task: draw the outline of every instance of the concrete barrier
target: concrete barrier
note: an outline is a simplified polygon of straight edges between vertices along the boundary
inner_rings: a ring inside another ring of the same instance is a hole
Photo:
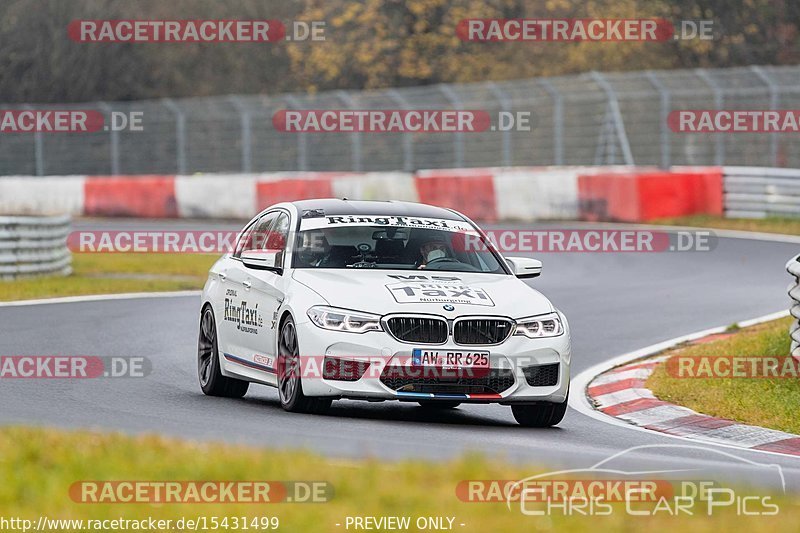
[[[669,171],[637,167],[524,167],[424,170],[414,172],[282,172],[258,174],[213,174],[198,176],[136,176],[0,177],[0,212],[13,214],[66,213],[76,216],[128,216],[133,217],[247,219],[264,207],[282,201],[321,197],[333,197],[363,200],[390,200],[417,201],[456,209],[476,220],[484,222],[581,219],[644,222],[657,218],[697,214],[722,214],[724,206],[722,172],[718,167],[676,168]]]
[[[631,171],[590,175],[579,175],[578,180],[579,215],[582,220],[599,221],[646,222],[662,218],[701,214],[722,215],[723,211],[721,169],[711,167],[705,170],[691,171]]]

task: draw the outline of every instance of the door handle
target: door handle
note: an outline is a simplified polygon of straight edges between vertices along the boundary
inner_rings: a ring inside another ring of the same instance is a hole
[[[224,272],[219,272],[218,275],[221,281],[225,282],[227,278],[227,274]]]
[[[248,290],[252,287],[252,283],[248,280],[246,280],[242,282],[242,283],[245,289]]]

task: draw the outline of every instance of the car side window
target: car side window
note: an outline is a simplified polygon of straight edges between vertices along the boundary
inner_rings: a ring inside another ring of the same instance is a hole
[[[289,215],[281,212],[268,234],[264,247],[265,250],[278,251],[275,261],[275,266],[282,266],[287,244],[290,225]]]
[[[239,258],[244,251],[253,250],[260,250],[264,248],[264,244],[268,239],[270,227],[275,221],[280,213],[278,212],[272,212],[264,215],[254,224],[249,227],[240,238],[233,255],[233,257]]]

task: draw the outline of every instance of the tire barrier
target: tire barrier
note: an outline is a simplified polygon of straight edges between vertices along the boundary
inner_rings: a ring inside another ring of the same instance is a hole
[[[789,295],[792,300],[792,305],[790,313],[794,320],[790,327],[791,345],[791,355],[800,361],[800,255],[793,257],[788,263],[786,267],[788,272],[794,277],[794,282],[789,289]]]
[[[15,279],[20,277],[44,275],[67,275],[71,273],[71,255],[67,247],[67,239],[70,229],[70,217],[65,215],[40,217],[24,216],[0,216],[0,279]]]
[[[724,197],[726,216],[734,218],[764,218],[770,216],[800,216],[800,169],[745,167],[724,167]]]
[[[673,167],[669,170],[629,166],[558,166],[420,170],[415,172],[281,172],[262,174],[213,174],[205,175],[0,177],[0,212],[38,215],[67,213],[76,216],[118,216],[156,218],[191,218],[246,219],[262,208],[281,201],[321,197],[348,198],[354,200],[396,200],[428,203],[456,209],[481,222],[507,221],[568,220],[647,222],[660,218],[702,214],[736,216],[800,215],[800,170],[733,167]]]

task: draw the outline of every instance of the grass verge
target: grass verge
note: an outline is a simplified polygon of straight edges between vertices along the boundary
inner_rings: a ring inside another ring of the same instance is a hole
[[[454,517],[454,531],[584,531],[593,530],[622,531],[665,530],[675,528],[686,531],[746,530],[752,532],[795,531],[800,514],[800,504],[783,495],[771,500],[781,508],[777,516],[736,516],[735,505],[708,516],[702,503],[693,509],[696,514],[674,516],[664,511],[649,517],[627,515],[620,503],[609,516],[566,516],[559,512],[548,516],[524,516],[517,506],[507,510],[505,503],[465,503],[456,497],[455,488],[460,480],[520,479],[538,471],[472,455],[436,464],[422,461],[387,463],[374,460],[336,461],[305,452],[264,450],[243,447],[193,443],[172,439],[11,427],[0,430],[0,517],[21,517],[37,521],[39,516],[60,519],[178,519],[182,517],[278,517],[282,531],[346,531],[346,516]],[[303,480],[328,481],[333,487],[334,497],[329,503],[219,504],[98,504],[76,503],[68,496],[71,484],[87,480],[162,480]]]
[[[707,415],[730,419],[749,424],[800,434],[800,419],[797,415],[800,410],[800,379],[784,378],[774,379],[752,378],[681,378],[669,376],[665,365],[659,365],[647,382],[647,387],[660,399],[678,404]],[[671,351],[671,355],[691,356],[788,356],[790,347],[788,331],[791,318],[786,318],[739,330],[732,336],[706,343],[681,347]]]
[[[770,233],[794,235],[800,235],[800,217],[773,217],[762,219],[727,218],[709,215],[694,215],[682,217],[658,219],[652,222],[656,224],[696,227]]]
[[[213,254],[150,253],[74,253],[73,258],[73,274],[67,277],[49,276],[6,281],[0,281],[0,301],[83,295],[135,292],[188,290],[201,289],[207,277],[208,270],[220,255]]]

